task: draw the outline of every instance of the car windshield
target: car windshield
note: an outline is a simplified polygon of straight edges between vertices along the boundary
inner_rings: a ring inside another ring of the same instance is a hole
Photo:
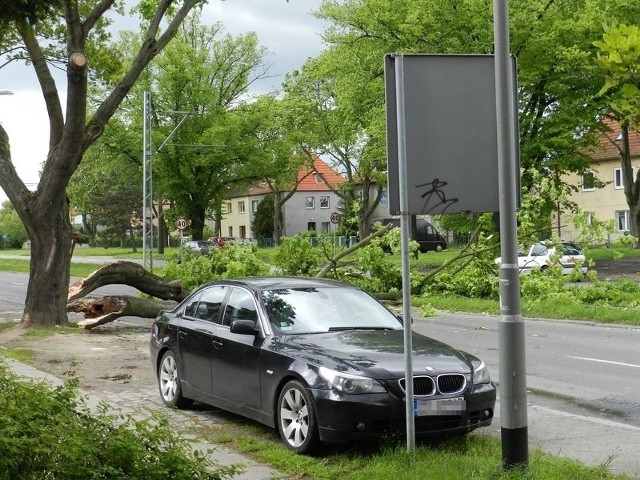
[[[582,253],[580,249],[575,245],[571,244],[563,244],[562,247],[562,253],[565,255],[582,255]]]
[[[268,290],[262,293],[262,299],[272,326],[276,333],[287,334],[296,334],[319,333],[342,330],[373,329],[402,329],[399,319],[377,301],[363,291],[354,288],[316,287],[312,288],[292,288]]]

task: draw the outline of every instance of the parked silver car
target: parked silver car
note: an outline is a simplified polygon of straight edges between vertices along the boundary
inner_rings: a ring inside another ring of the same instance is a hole
[[[536,242],[527,249],[520,248],[518,252],[518,266],[521,272],[525,274],[530,274],[533,269],[537,268],[544,272],[551,265],[560,264],[563,275],[569,275],[578,267],[584,275],[587,273],[588,267],[585,256],[578,245],[568,242],[563,242],[560,246],[561,251],[558,254],[556,245],[548,245],[542,242]],[[495,259],[496,264],[501,264],[501,256]]]

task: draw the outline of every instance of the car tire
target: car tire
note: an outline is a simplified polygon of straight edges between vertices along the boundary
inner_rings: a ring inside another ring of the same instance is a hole
[[[278,398],[276,415],[279,434],[286,446],[297,453],[312,453],[319,445],[318,427],[315,412],[311,395],[306,387],[300,382],[296,380],[291,380],[281,390]]]
[[[439,243],[436,247],[436,252],[442,252],[443,250],[443,246],[440,244]]]
[[[163,355],[161,359],[157,374],[159,390],[161,398],[164,404],[171,407],[180,409],[189,407],[194,401],[187,398],[182,395],[181,380],[179,374],[178,364],[172,351],[168,350]]]

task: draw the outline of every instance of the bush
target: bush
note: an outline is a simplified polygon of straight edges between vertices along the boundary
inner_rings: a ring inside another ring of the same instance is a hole
[[[445,270],[423,282],[423,293],[428,296],[428,294],[450,294],[473,298],[490,299],[498,299],[498,279],[493,265],[489,264],[485,261],[477,260],[459,271],[453,266]]]
[[[196,252],[184,250],[170,257],[165,272],[165,276],[170,279],[180,279],[185,291],[189,291],[198,286],[211,281],[223,278],[231,278],[251,276],[261,276],[269,274],[269,266],[258,257],[256,247],[252,245],[240,244],[230,244],[220,249],[216,248],[210,250],[209,255],[202,255]],[[177,262],[181,255],[181,263]]]
[[[312,246],[311,237],[299,234],[293,237],[287,237],[283,238],[273,258],[274,264],[286,275],[299,276],[314,276],[319,270],[319,265],[321,257],[320,251]]]
[[[92,413],[77,394],[77,382],[73,379],[62,386],[52,389],[42,383],[20,381],[0,361],[0,464],[0,480],[77,480],[108,479],[147,480],[218,479],[229,478],[241,469],[237,466],[219,466],[196,451],[168,424],[166,417],[154,414],[149,420],[136,420],[129,416],[115,416],[104,406]]]

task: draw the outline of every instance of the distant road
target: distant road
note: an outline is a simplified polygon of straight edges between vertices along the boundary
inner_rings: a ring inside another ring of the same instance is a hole
[[[99,265],[112,262],[123,260],[141,264],[144,262],[140,259],[117,258],[110,256],[90,256],[74,255],[71,259],[72,262],[79,263],[94,263]],[[0,254],[0,259],[13,259],[30,260],[30,256],[26,255],[4,254]],[[153,266],[162,266],[166,265],[166,261],[164,260],[153,258]]]

